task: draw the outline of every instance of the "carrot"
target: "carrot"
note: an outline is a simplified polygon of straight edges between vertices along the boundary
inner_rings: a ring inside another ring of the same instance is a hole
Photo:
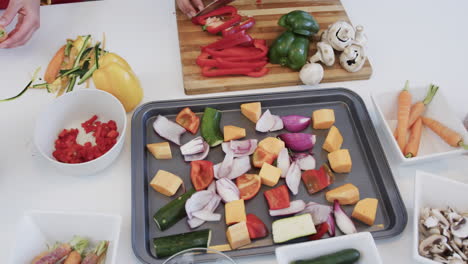
[[[0,28],[0,43],[4,41],[8,38],[8,34],[6,30],[1,25]]]
[[[81,254],[77,251],[75,250],[71,252],[66,259],[65,258],[64,264],[80,264],[82,260]]]
[[[406,146],[405,149],[404,155],[408,158],[416,157],[418,153],[421,138],[422,128],[422,122],[421,118],[418,118],[413,126],[412,125],[410,137]]]
[[[51,60],[44,75],[44,79],[46,82],[50,84],[54,82],[59,73],[63,63],[65,56],[65,45],[59,49]]]
[[[429,88],[429,90],[424,100],[423,101],[419,101],[412,105],[410,112],[409,120],[408,125],[408,129],[410,129],[419,117],[423,114],[425,110],[427,105],[431,102],[434,96],[437,92],[439,87],[435,85],[431,84]],[[396,139],[397,137],[397,129],[395,129],[394,135]]]
[[[412,97],[408,89],[408,81],[406,81],[404,89],[400,93],[398,97],[398,109],[397,118],[398,122],[397,129],[397,141],[400,149],[403,153],[406,145],[407,134],[407,130],[409,121],[410,110]]]
[[[448,144],[454,147],[462,147],[466,149],[468,149],[468,145],[464,144],[462,136],[458,133],[439,122],[433,119],[426,117],[422,117],[422,123],[428,127],[437,134]]]

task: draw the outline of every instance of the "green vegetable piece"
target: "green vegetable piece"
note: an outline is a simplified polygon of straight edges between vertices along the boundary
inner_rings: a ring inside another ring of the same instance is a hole
[[[223,135],[220,129],[221,112],[213,108],[207,107],[204,112],[201,122],[201,134],[205,141],[212,147],[216,146],[222,143],[224,139]]]
[[[177,198],[173,200],[161,208],[154,214],[153,218],[156,224],[161,231],[163,231],[167,229],[175,224],[186,216],[185,203],[196,191],[195,189],[190,189],[185,193]]]
[[[278,24],[283,27],[287,28],[288,30],[301,35],[309,37],[315,34],[320,30],[319,25],[315,19],[312,15],[304,11],[300,10],[296,10],[284,15],[279,19]]]
[[[207,229],[203,229],[205,230],[196,231],[180,234],[162,237],[156,238],[153,239],[154,247],[157,257],[158,258],[165,258],[173,255],[181,251],[192,248],[208,248],[210,243],[211,237],[211,230]]]
[[[308,57],[309,45],[310,43],[308,38],[301,35],[297,35],[289,31],[286,31],[277,38],[271,46],[269,52],[268,56],[271,63],[289,67],[294,70],[300,70],[302,66],[306,64]]]
[[[346,249],[334,253],[318,257],[313,259],[305,260],[301,260],[292,262],[291,264],[350,264],[354,263],[358,261],[360,257],[360,253],[358,250],[354,249]]]

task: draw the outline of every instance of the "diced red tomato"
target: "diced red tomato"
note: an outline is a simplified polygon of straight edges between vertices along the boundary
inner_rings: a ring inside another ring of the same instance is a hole
[[[247,214],[246,218],[246,222],[250,238],[253,239],[265,237],[268,235],[268,230],[266,226],[261,219],[259,219],[256,215],[252,214]]]
[[[199,160],[197,161],[192,161],[191,164],[191,175],[190,175],[192,183],[195,189],[198,191],[206,189],[211,183],[213,181],[214,177],[213,163],[209,161],[203,160]]]
[[[264,195],[267,200],[269,207],[270,210],[275,210],[287,208],[290,206],[290,201],[288,189],[285,184],[280,186],[264,192]]]
[[[307,170],[303,172],[301,177],[310,195],[311,194],[312,194],[322,190],[327,187],[334,182],[334,175],[326,164],[324,164],[317,170]]]
[[[261,168],[265,162],[271,165],[274,161],[275,159],[275,155],[267,151],[263,148],[261,147],[257,147],[257,148],[253,154],[252,158],[253,166],[259,168]]]
[[[259,192],[261,185],[261,179],[259,175],[255,174],[244,174],[236,179],[236,184],[240,192],[240,198],[244,200],[248,200],[252,198]]]
[[[200,122],[200,118],[193,113],[190,108],[186,107],[180,111],[176,117],[176,123],[177,123],[193,134],[196,134],[199,128]]]
[[[325,222],[321,224],[316,226],[317,233],[313,235],[309,236],[309,240],[317,240],[322,238],[325,234],[328,231],[329,227],[327,222]]]

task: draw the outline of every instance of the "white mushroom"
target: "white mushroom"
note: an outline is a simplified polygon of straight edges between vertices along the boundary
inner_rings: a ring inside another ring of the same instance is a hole
[[[354,39],[355,35],[355,31],[353,27],[348,23],[344,21],[337,21],[328,28],[326,36],[327,37],[327,41],[335,50],[339,51],[343,51],[347,47],[351,45]]]
[[[445,251],[445,246],[447,242],[447,238],[441,235],[432,235],[422,241],[419,246],[419,253],[423,256],[431,256],[431,252],[433,254],[437,254],[441,253]]]
[[[324,30],[321,35],[321,42],[329,43],[328,42],[328,30]]]
[[[463,217],[461,220],[455,223],[451,226],[451,231],[454,236],[461,238],[468,238],[468,219],[467,217]]]
[[[366,46],[368,41],[367,35],[363,32],[364,28],[362,25],[357,25],[355,31],[355,37],[354,39],[355,43],[358,43],[362,45],[362,46]]]
[[[355,43],[350,46],[346,47],[344,51],[341,53],[340,58],[340,63],[343,68],[349,72],[356,72],[360,70],[363,66],[366,60],[366,54],[365,49],[362,45]]]
[[[322,79],[324,74],[324,70],[322,65],[318,63],[308,63],[304,65],[300,71],[299,75],[302,82],[307,85],[317,85]]]
[[[334,64],[335,60],[335,55],[332,46],[329,44],[324,42],[321,42],[317,43],[317,51],[314,55],[310,57],[309,61],[312,63],[319,62],[319,61],[323,63],[327,66],[331,66]]]
[[[424,222],[424,226],[429,229],[437,226],[439,222],[437,219],[438,218],[432,217],[434,216],[429,216],[429,218],[428,216]]]
[[[435,217],[441,222],[443,226],[449,226],[450,224],[449,222],[441,212],[439,209],[435,209],[435,208],[431,210],[431,215]]]

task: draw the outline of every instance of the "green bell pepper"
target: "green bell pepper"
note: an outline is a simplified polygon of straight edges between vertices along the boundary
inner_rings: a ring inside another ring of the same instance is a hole
[[[203,115],[201,121],[201,134],[205,141],[212,147],[216,146],[220,144],[224,141],[224,138],[220,128],[221,112],[213,108],[206,107]]]
[[[297,35],[289,31],[286,31],[277,38],[271,46],[269,52],[268,56],[271,63],[289,67],[294,70],[300,70],[302,66],[306,64],[308,56],[309,46],[309,39],[306,37],[301,35]]]
[[[278,24],[297,34],[303,35],[309,37],[317,33],[320,29],[318,24],[314,17],[308,13],[300,10],[296,10],[284,15],[279,19]]]

